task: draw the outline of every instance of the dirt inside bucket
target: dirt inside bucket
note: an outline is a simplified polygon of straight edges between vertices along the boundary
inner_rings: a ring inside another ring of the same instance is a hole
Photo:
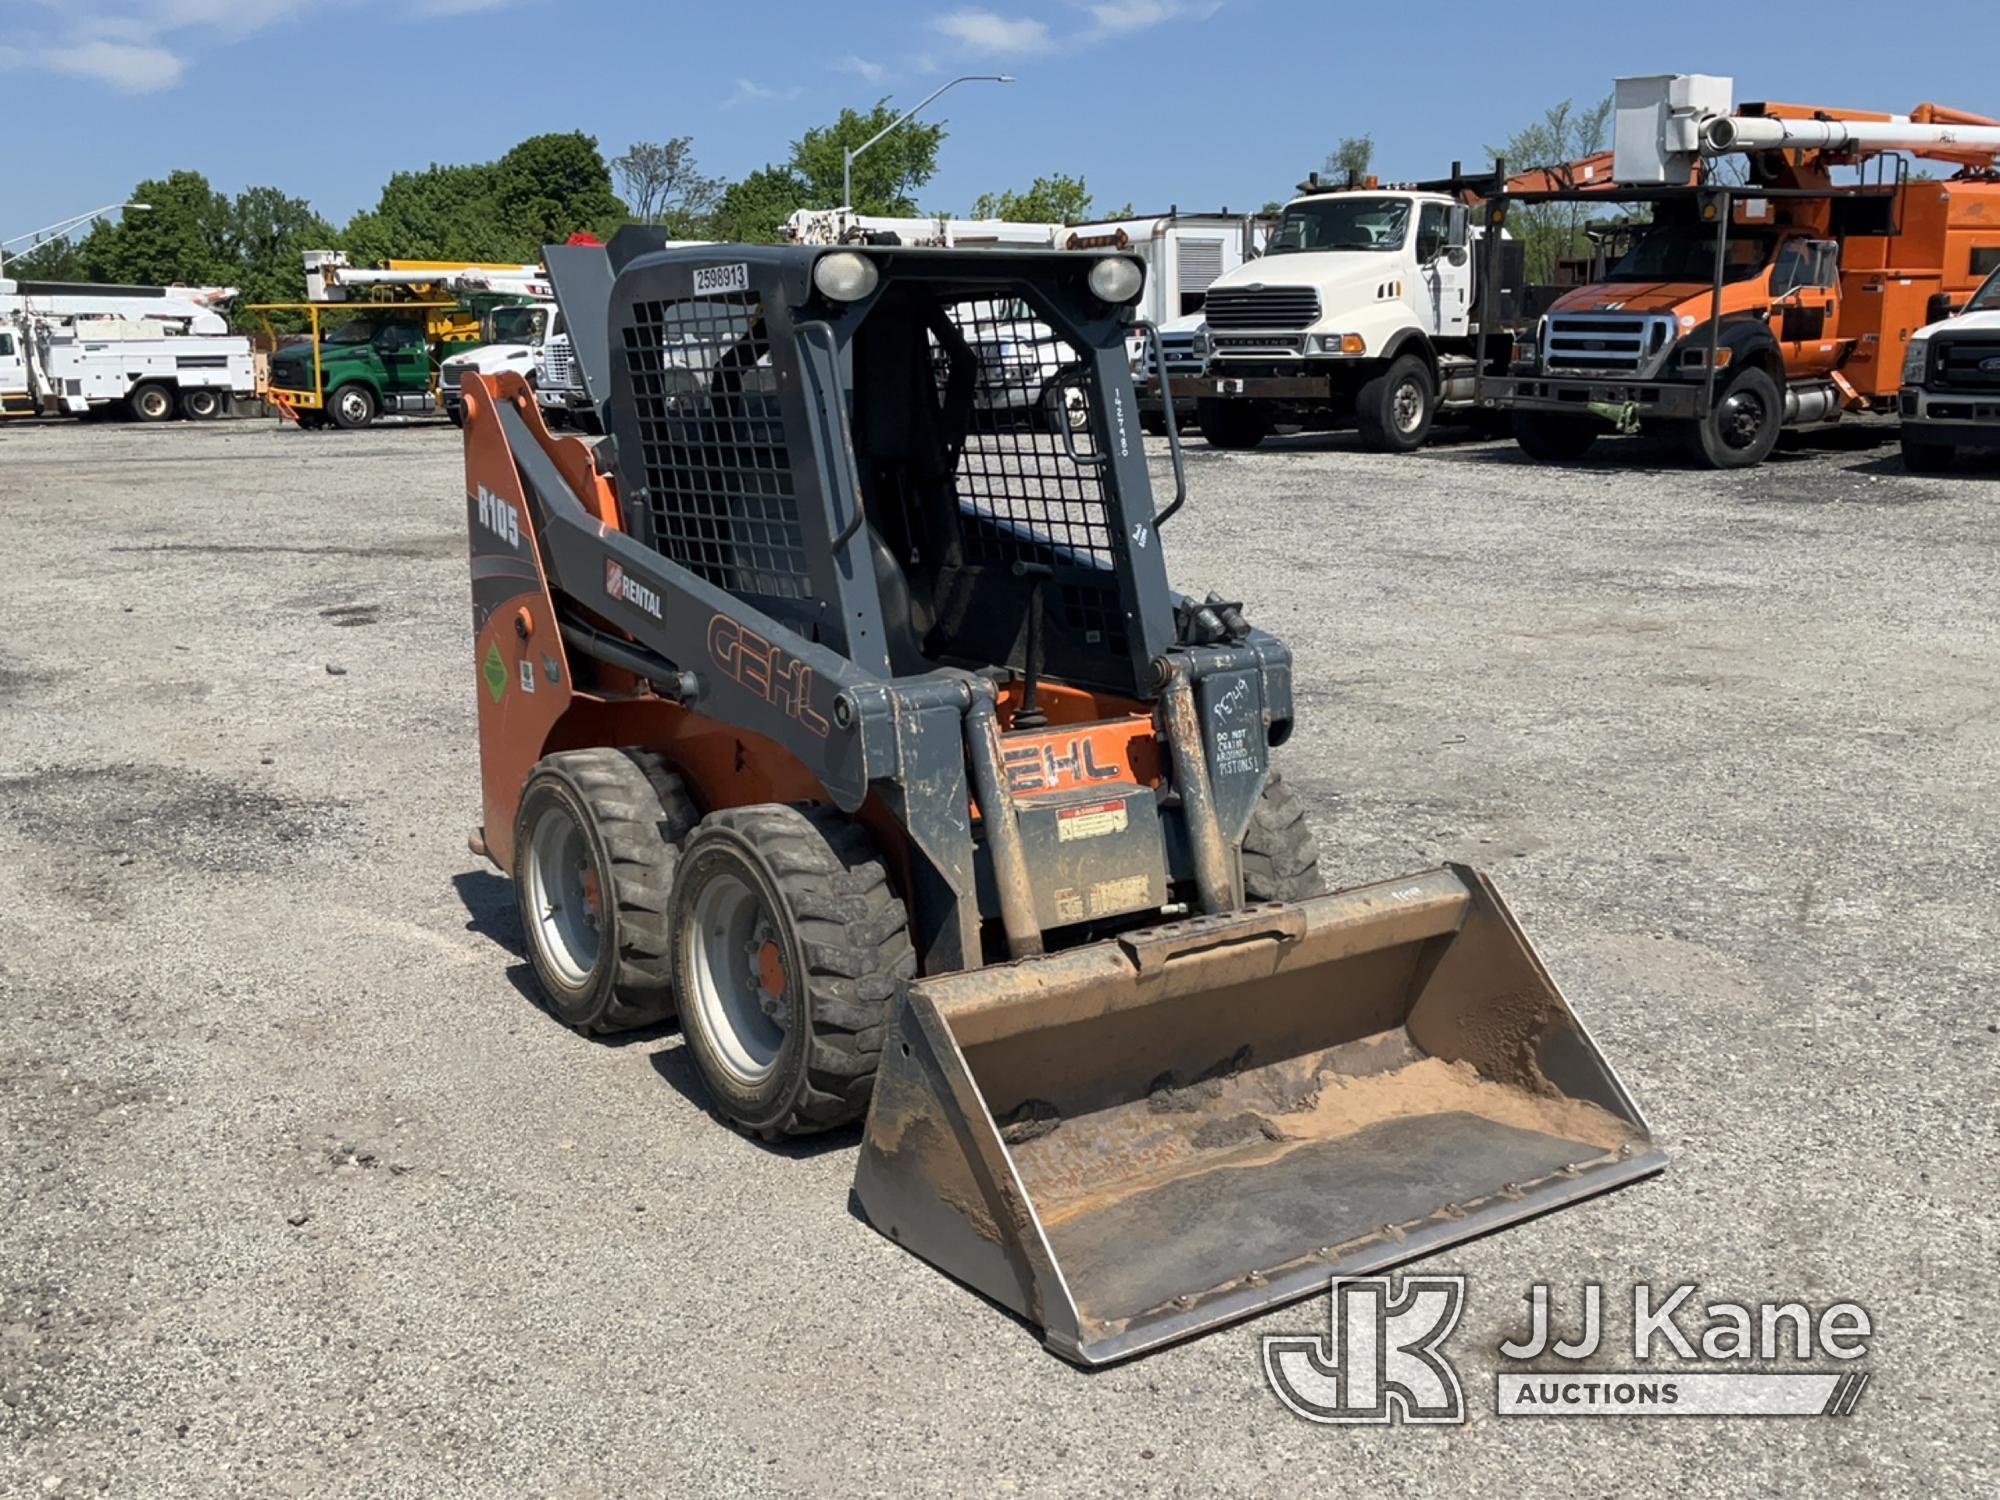
[[[1304,1146],[1325,1143],[1401,1118],[1461,1114],[1579,1144],[1579,1155],[1614,1151],[1635,1139],[1633,1129],[1597,1105],[1486,1078],[1470,1064],[1422,1055],[1400,1030],[1317,1054],[1257,1066],[1245,1051],[1193,1078],[1163,1075],[1144,1098],[1078,1117],[1058,1119],[1047,1105],[1031,1100],[1020,1109],[1036,1126],[1008,1143],[1017,1168],[1044,1225],[1098,1209],[1176,1178],[1206,1171],[1263,1167]]]

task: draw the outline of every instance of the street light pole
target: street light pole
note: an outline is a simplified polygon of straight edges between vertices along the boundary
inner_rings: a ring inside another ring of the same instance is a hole
[[[900,127],[932,102],[957,84],[970,81],[990,81],[998,83],[1011,83],[1016,81],[1012,75],[964,75],[952,79],[938,88],[859,147],[844,151],[843,182],[843,209],[850,213],[854,210],[851,183],[851,169],[854,161],[885,137]]]
[[[73,216],[37,230],[0,241],[0,271],[4,271],[4,246],[26,240],[40,242],[46,237],[56,237],[109,213],[124,210],[150,210],[151,204],[136,202],[108,204],[86,213]]]

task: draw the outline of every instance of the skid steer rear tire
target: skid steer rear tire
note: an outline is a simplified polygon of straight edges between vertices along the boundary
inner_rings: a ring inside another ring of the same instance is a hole
[[[1316,840],[1305,818],[1305,807],[1276,773],[1272,773],[1261,795],[1243,839],[1242,858],[1245,898],[1250,901],[1291,901],[1322,893],[1326,888],[1320,867]]]
[[[916,967],[904,906],[891,887],[880,854],[865,831],[831,809],[762,804],[714,812],[704,819],[684,848],[672,904],[673,970],[686,1041],[718,1112],[739,1128],[769,1140],[820,1131],[861,1119],[872,1093],[889,1002]]]
[[[524,789],[516,819],[513,873],[518,909],[529,956],[551,1011],[566,1024],[591,1035],[616,1032],[658,1022],[673,1014],[668,910],[681,840],[695,827],[699,814],[680,781],[657,755],[644,750],[595,748],[548,755],[534,768]],[[576,911],[579,896],[588,914]]]

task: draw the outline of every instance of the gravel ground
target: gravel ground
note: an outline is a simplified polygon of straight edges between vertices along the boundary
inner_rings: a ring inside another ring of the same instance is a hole
[[[1692,472],[1634,441],[1568,470],[1530,467],[1506,444],[1464,442],[1401,461],[1360,455],[1344,437],[1287,439],[1249,456],[1189,450],[1195,498],[1166,535],[1177,584],[1238,599],[1295,650],[1301,730],[1281,758],[1343,883],[1459,859],[1491,870],[1672,1153],[1666,1176],[1432,1259],[1471,1278],[1469,1311],[1452,1343],[1475,1415],[1454,1431],[1315,1428],[1288,1415],[1262,1383],[1257,1336],[1326,1326],[1323,1299],[1094,1375],[1063,1366],[1025,1329],[868,1230],[847,1209],[857,1133],[786,1151],[746,1142],[707,1118],[677,1032],[587,1042],[536,1009],[507,885],[464,850],[478,805],[458,443],[440,426],[314,435],[250,422],[195,427],[29,426],[0,429],[0,1193],[0,1491],[29,1494],[388,1496],[1106,1490],[1393,1493],[1993,1494],[1996,1489],[1996,885],[2000,885],[2000,635],[1992,616],[2000,488],[1994,477],[1907,478],[1890,447],[1818,447],[1741,476]],[[1495,1352],[1533,1281],[1702,1284],[1704,1295],[1863,1302],[1877,1319],[1867,1399],[1847,1421],[1513,1422],[1490,1415]]]

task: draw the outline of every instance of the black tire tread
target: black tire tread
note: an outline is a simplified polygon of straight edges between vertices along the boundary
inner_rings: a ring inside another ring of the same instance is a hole
[[[820,1132],[860,1119],[866,1112],[879,1062],[889,1005],[899,985],[915,976],[916,958],[903,902],[892,887],[880,854],[868,832],[830,808],[764,804],[715,812],[705,821],[730,828],[756,849],[774,875],[796,929],[807,966],[807,1007],[812,1033],[807,1050],[807,1076],[786,1117],[756,1130],[767,1140]]]
[[[1436,416],[1437,400],[1436,382],[1420,357],[1405,353],[1393,360],[1383,372],[1363,384],[1357,396],[1355,407],[1357,426],[1363,446],[1371,452],[1388,453],[1414,451],[1426,441]],[[1412,367],[1422,374],[1428,391],[1428,409],[1425,419],[1412,437],[1406,437],[1395,429],[1391,407],[1395,388]]]
[[[1242,842],[1242,865],[1246,900],[1256,901],[1291,901],[1322,893],[1327,888],[1320,867],[1317,842],[1306,819],[1305,806],[1274,771],[1261,794]]]
[[[656,752],[633,748],[596,747],[559,753],[544,759],[542,766],[559,770],[585,804],[610,862],[618,938],[617,967],[611,995],[598,1016],[577,1028],[592,1035],[612,1033],[657,1023],[673,1014],[669,909],[677,847],[699,820],[699,812],[678,776]]]

